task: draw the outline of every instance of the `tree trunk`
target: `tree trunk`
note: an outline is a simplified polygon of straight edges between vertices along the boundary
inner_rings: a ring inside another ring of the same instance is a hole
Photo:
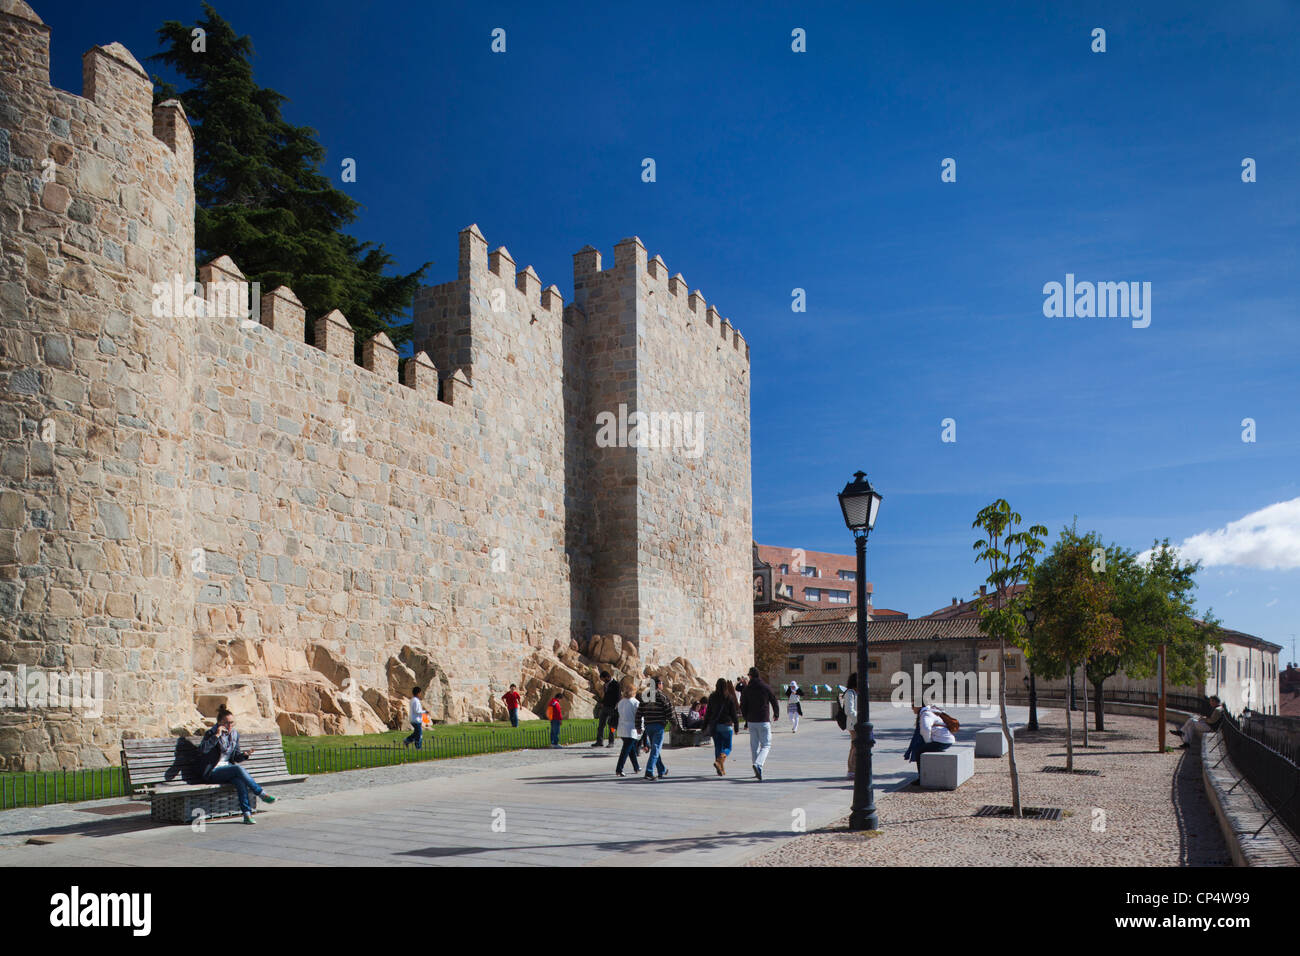
[[[1066,769],[1070,772],[1073,772],[1073,753],[1072,722],[1071,710],[1068,699],[1066,699],[1064,710],[1066,715],[1067,733],[1066,737],[1067,761]],[[1073,674],[1073,665],[1069,663],[1070,673]],[[1068,688],[1065,695],[1068,698]]]
[[[1105,731],[1104,720],[1104,677],[1103,680],[1094,682],[1095,698],[1094,702],[1095,708],[1095,730],[1101,732]]]
[[[1008,746],[1013,815],[1017,819],[1022,818],[1022,812],[1014,736],[1010,730],[1007,715],[1006,690],[1005,638],[1000,637],[999,696],[999,703],[1002,731],[1006,738]]]
[[[1082,721],[1083,737],[1083,747],[1087,749],[1090,745],[1089,738],[1088,715],[1088,700],[1087,687],[1088,683],[1086,675],[1086,664],[1085,670],[1079,683],[1082,691],[1083,703]]]

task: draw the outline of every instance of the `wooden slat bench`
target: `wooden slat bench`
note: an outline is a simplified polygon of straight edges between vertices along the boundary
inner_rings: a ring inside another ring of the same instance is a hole
[[[190,737],[122,740],[122,761],[129,793],[134,796],[146,796],[150,799],[152,819],[159,822],[190,823],[197,817],[208,818],[241,814],[234,785],[203,782],[198,776],[199,748],[202,737]],[[307,777],[288,773],[280,733],[267,733],[243,733],[240,737],[240,750],[253,751],[252,756],[241,764],[262,787],[301,782]],[[256,794],[250,793],[250,804],[256,810]]]
[[[709,740],[704,731],[703,727],[686,729],[684,721],[686,709],[675,708],[672,717],[672,721],[668,729],[668,747],[693,747],[702,745]]]

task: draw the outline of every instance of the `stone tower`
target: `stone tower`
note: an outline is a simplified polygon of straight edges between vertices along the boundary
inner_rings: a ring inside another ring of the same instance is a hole
[[[49,82],[49,30],[22,0],[0,1],[0,176],[0,250],[3,254],[0,342],[0,663],[58,670],[93,668],[106,674],[103,716],[87,716],[75,709],[0,712],[0,754],[36,754],[39,767],[100,763],[123,733],[176,726],[193,713],[189,619],[195,591],[184,544],[191,538],[186,478],[192,469],[188,410],[194,370],[193,320],[152,317],[152,285],[174,275],[192,278],[194,258],[192,134],[178,102],[152,106],[152,82],[136,60],[119,44],[93,48],[83,56],[83,97],[53,89]]]

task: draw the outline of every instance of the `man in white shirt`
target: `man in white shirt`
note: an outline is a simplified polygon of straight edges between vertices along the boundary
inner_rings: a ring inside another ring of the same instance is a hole
[[[423,723],[425,711],[422,704],[421,695],[421,687],[413,687],[409,708],[409,720],[413,729],[411,734],[403,740],[404,747],[414,743],[416,750],[422,750]]]

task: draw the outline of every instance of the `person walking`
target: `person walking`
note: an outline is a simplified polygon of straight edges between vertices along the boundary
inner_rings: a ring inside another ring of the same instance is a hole
[[[779,703],[768,684],[762,680],[756,667],[750,667],[749,678],[741,694],[741,709],[749,730],[754,774],[760,782],[763,778],[763,767],[770,752],[772,720],[779,717]]]
[[[789,688],[787,709],[792,728],[792,733],[797,733],[799,722],[802,715],[801,700],[801,691],[797,683],[792,682]]]
[[[715,690],[708,699],[704,725],[710,729],[715,749],[715,760],[713,764],[718,775],[725,775],[725,762],[732,749],[734,735],[739,729],[739,709],[733,693],[729,691],[729,682],[723,678],[719,678],[715,686]]]
[[[551,726],[551,749],[561,749],[560,736],[563,717],[562,708],[562,699],[565,695],[562,689],[556,691],[547,706],[546,714]]]
[[[512,683],[508,691],[502,695],[502,699],[507,707],[509,719],[511,723],[512,727],[518,727],[518,711],[522,696],[518,693],[516,684]]]
[[[848,678],[846,690],[842,697],[841,706],[845,712],[846,724],[851,739],[847,765],[847,775],[849,779],[854,779],[857,765],[856,740],[856,730],[858,715],[857,673],[852,671]]]
[[[409,706],[409,721],[413,729],[411,733],[403,741],[404,747],[408,747],[413,743],[417,751],[422,749],[423,721],[425,710],[422,704],[421,695],[422,689],[417,686],[413,688]]]
[[[234,718],[232,712],[223,705],[218,708],[217,723],[205,733],[199,747],[199,770],[202,781],[214,783],[232,784],[236,790],[244,824],[252,825],[256,823],[251,814],[250,791],[269,804],[276,801],[275,797],[267,793],[240,764],[252,756],[254,750],[242,751],[239,747],[239,733],[234,728]]]
[[[659,780],[668,775],[668,771],[662,760],[661,755],[665,730],[671,720],[673,709],[671,700],[663,690],[663,682],[661,678],[655,677],[651,686],[646,692],[638,708],[638,715],[644,727],[644,739],[649,745],[645,774],[645,779],[655,779],[656,770]]]
[[[613,745],[618,718],[617,708],[622,699],[622,692],[619,682],[611,678],[609,672],[601,670],[600,678],[603,683],[603,691],[601,700],[598,705],[598,725],[595,740],[591,746],[596,747]],[[609,733],[608,742],[602,740],[607,725]]]
[[[633,774],[640,772],[637,756],[638,741],[641,735],[641,715],[639,711],[639,703],[634,694],[634,686],[630,678],[626,678],[620,689],[621,698],[618,703],[616,716],[618,732],[622,745],[616,768],[616,776],[625,777],[624,767],[630,757]]]

